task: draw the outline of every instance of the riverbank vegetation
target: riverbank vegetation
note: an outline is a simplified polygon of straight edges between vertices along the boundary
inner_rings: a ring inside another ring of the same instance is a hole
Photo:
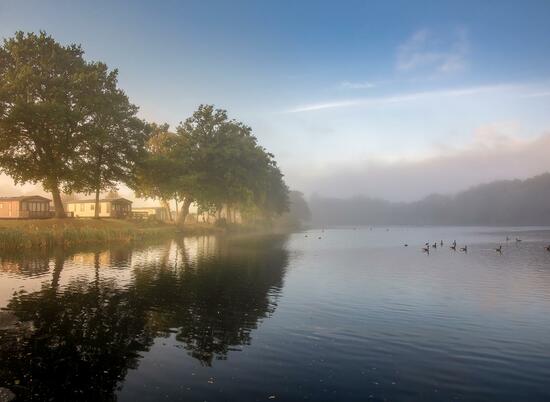
[[[134,190],[137,196],[160,200],[172,220],[169,202],[173,200],[181,205],[181,211],[175,219],[180,226],[184,225],[191,205],[196,204],[200,211],[221,219],[221,210],[225,211],[224,222],[235,224],[235,211],[239,211],[240,220],[253,225],[272,220],[288,210],[288,189],[273,155],[260,146],[250,126],[228,117],[227,111],[204,104],[172,131],[168,125],[144,121],[137,116],[139,108],[130,102],[123,90],[118,87],[117,70],[110,70],[104,63],[85,61],[83,49],[77,45],[64,46],[42,31],[38,34],[17,32],[14,37],[5,40],[0,49],[0,172],[10,175],[17,184],[38,183],[52,194],[56,218],[65,218],[61,194],[76,192],[95,195],[95,214],[99,218],[99,192],[113,190],[123,184]],[[88,230],[99,230],[90,225]]]
[[[56,246],[69,247],[85,245],[143,241],[158,238],[166,238],[172,236],[176,233],[176,228],[172,225],[154,221],[136,221],[113,219],[59,219],[37,220],[0,220],[0,250],[10,250],[36,248],[50,248]]]

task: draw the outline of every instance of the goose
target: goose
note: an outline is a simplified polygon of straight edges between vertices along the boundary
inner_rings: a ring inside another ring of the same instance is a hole
[[[444,243],[443,244],[443,240],[440,241],[440,246],[443,247]]]
[[[467,245],[465,246],[461,248],[460,247],[460,251],[462,251],[466,253],[467,253]]]
[[[430,251],[429,246],[427,247],[422,248],[422,251],[428,254],[429,254]]]
[[[500,246],[496,248],[495,251],[499,253],[502,253],[502,245],[498,245]]]
[[[518,238],[515,239],[516,243],[522,242],[522,239]]]
[[[453,242],[453,245],[456,249],[457,244],[455,239]]]
[[[451,250],[456,251],[456,245],[451,245],[450,248]]]
[[[435,242],[432,247],[435,249],[437,248],[437,242]]]

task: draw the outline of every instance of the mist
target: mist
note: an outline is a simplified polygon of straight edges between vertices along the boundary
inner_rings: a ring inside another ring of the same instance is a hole
[[[413,158],[403,158],[391,161],[374,158],[354,163],[343,163],[327,165],[321,172],[307,171],[299,175],[293,184],[307,194],[315,194],[331,197],[349,197],[359,195],[385,199],[393,202],[415,201],[434,193],[445,194],[453,194],[478,184],[507,179],[525,179],[550,170],[550,133],[546,132],[536,137],[527,139],[510,135],[503,134],[492,125],[478,129],[470,144],[460,148],[452,148],[444,146],[434,146],[427,156]]]

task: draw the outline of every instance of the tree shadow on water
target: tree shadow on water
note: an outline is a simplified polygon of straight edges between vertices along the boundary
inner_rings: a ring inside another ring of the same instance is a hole
[[[157,249],[164,257],[159,259],[143,259],[132,267],[132,280],[122,286],[116,279],[103,278],[100,253],[94,254],[93,261],[85,261],[85,269],[93,269],[95,274],[60,285],[67,256],[59,253],[52,257],[51,279],[37,292],[15,294],[0,315],[0,385],[10,388],[20,400],[113,400],[128,371],[138,367],[141,356],[150,349],[155,339],[173,334],[190,356],[209,366],[219,359],[227,359],[229,352],[250,344],[252,331],[275,311],[277,296],[282,287],[288,256],[281,238],[253,243],[237,244],[230,241],[218,241],[212,250],[190,259],[184,240]]]

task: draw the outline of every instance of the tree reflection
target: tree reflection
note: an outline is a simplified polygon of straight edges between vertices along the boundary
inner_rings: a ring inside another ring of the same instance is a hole
[[[215,359],[226,359],[229,352],[251,342],[251,333],[263,318],[269,317],[275,309],[278,292],[282,286],[288,256],[282,245],[284,238],[277,237],[253,242],[217,241],[213,248],[190,258],[188,248],[183,240],[170,246],[161,247],[163,258],[142,261],[134,267],[134,278],[123,286],[112,279],[102,279],[100,253],[95,253],[93,261],[85,268],[96,270],[92,280],[79,279],[61,287],[60,282],[66,257],[60,254],[54,256],[51,280],[39,292],[15,294],[3,314],[12,317],[10,324],[0,328],[0,383],[9,387],[22,399],[49,400],[108,400],[113,398],[128,370],[137,367],[141,353],[149,350],[155,338],[173,333],[190,355],[205,365],[211,365]]]

